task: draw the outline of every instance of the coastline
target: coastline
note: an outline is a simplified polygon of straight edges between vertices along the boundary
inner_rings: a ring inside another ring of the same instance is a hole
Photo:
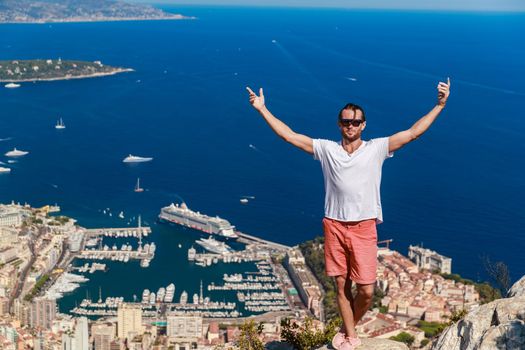
[[[135,69],[127,68],[119,68],[114,71],[110,72],[106,72],[96,73],[88,75],[70,76],[50,78],[25,79],[18,80],[14,79],[3,79],[5,80],[0,79],[0,83],[14,83],[25,82],[48,81],[58,81],[63,80],[84,79],[93,78],[107,76],[115,75],[120,73],[133,72]]]
[[[148,21],[189,20],[196,20],[198,17],[190,16],[179,15],[175,15],[171,17],[157,18],[130,17],[120,18],[107,17],[90,19],[88,18],[56,19],[37,20],[19,21],[1,21],[0,24],[42,24],[65,23],[83,23],[106,22],[113,22],[136,21]]]

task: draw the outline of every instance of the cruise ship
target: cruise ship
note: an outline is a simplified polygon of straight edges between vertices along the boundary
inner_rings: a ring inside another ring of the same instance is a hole
[[[162,208],[159,215],[159,219],[195,229],[227,238],[238,238],[238,236],[235,232],[235,227],[231,225],[228,221],[219,217],[212,217],[190,210],[185,203],[180,204],[180,205],[172,203],[170,206]]]
[[[0,173],[7,173],[11,172],[11,169],[9,168],[4,167],[0,167]]]
[[[198,244],[207,250],[213,253],[220,254],[225,254],[231,252],[232,252],[232,250],[228,245],[223,242],[218,241],[214,239],[211,237],[207,238],[203,238],[196,241],[197,245]]]
[[[146,157],[134,156],[130,154],[125,158],[124,157],[123,162],[126,163],[146,162],[148,162],[154,159],[151,157]]]
[[[23,156],[28,154],[30,152],[18,150],[15,147],[12,151],[7,151],[9,152],[5,153],[5,156],[10,157],[18,157]]]

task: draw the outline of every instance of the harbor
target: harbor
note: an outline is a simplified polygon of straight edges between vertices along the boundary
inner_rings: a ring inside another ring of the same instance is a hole
[[[188,226],[191,232],[186,229],[174,229],[173,225],[156,225],[156,243],[159,238],[158,233],[171,242],[164,246],[162,260],[175,267],[182,263],[198,271],[197,276],[205,276],[205,281],[201,280],[198,288],[186,285],[179,277],[161,286],[148,283],[152,276],[136,270],[136,264],[128,265],[133,261],[138,261],[141,268],[149,267],[157,256],[157,244],[150,240],[146,243],[142,240],[153,232],[150,227],[142,227],[140,215],[137,227],[117,227],[84,229],[78,251],[71,254],[71,262],[66,269],[71,280],[73,271],[81,280],[68,283],[58,282],[54,296],[60,299],[64,296],[68,302],[64,303],[68,313],[94,318],[115,316],[120,303],[135,304],[143,310],[144,317],[156,318],[165,314],[196,315],[213,319],[231,319],[275,312],[292,312],[296,307],[293,299],[287,293],[291,283],[285,271],[274,264],[272,257],[285,254],[289,247],[236,231],[230,223],[218,217],[209,217],[185,208],[171,205],[166,212],[171,215],[182,212],[193,217],[204,218],[216,225],[216,232],[206,232],[206,227],[192,227],[177,222],[175,226]],[[112,284],[108,296],[103,297],[99,289],[99,299],[93,300],[89,295],[95,295],[94,286],[107,285],[109,275],[119,277],[128,274],[133,280],[141,280],[144,289],[139,290],[135,287],[131,290],[121,286]],[[85,291],[86,296],[78,300],[79,288]],[[236,239],[229,238],[232,230]],[[74,296],[74,306],[70,296]],[[218,275],[213,272],[224,271]],[[166,221],[167,215],[160,220]]]

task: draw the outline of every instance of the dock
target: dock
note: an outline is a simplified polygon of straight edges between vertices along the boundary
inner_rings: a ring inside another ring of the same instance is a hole
[[[283,251],[287,251],[292,248],[291,247],[278,243],[266,240],[238,231],[236,231],[236,233],[239,237],[236,241],[246,244],[263,244],[267,246],[276,250]]]
[[[148,259],[150,260],[154,258],[154,253],[147,252],[141,251],[142,252],[137,251],[121,250],[98,250],[92,249],[94,250],[84,250],[79,253],[79,258],[90,259],[108,259],[128,256],[130,260],[131,259],[142,260]]]
[[[128,227],[126,228],[108,228],[86,229],[85,233],[87,237],[92,238],[101,236],[116,237],[137,237],[141,236],[145,237],[152,232],[150,227]]]

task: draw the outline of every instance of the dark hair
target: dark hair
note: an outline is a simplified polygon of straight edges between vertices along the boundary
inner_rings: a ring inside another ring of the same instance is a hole
[[[342,114],[344,110],[350,110],[354,111],[355,114],[357,112],[355,111],[360,111],[362,114],[362,120],[365,121],[366,121],[366,117],[363,108],[356,104],[351,103],[347,103],[340,111],[338,117],[339,121],[342,117]]]

